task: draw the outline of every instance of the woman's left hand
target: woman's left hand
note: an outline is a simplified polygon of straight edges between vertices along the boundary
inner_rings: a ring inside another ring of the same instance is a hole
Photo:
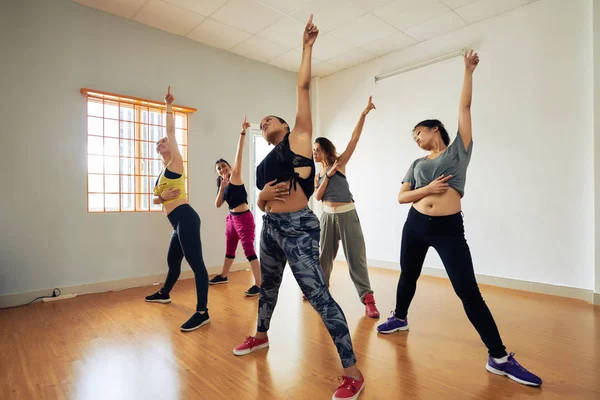
[[[246,115],[244,119],[244,120],[241,125],[241,135],[245,135],[248,128],[250,128],[251,124],[247,122],[246,117]]]
[[[312,23],[313,17],[312,13],[306,25],[303,37],[303,43],[306,45],[312,46],[314,43],[318,35],[319,31],[317,27],[317,26]]]
[[[368,114],[372,109],[376,109],[376,108],[372,101],[372,96],[370,96],[369,99],[368,104],[364,111],[363,110],[363,115],[368,115]]]
[[[167,105],[172,105],[175,99],[173,95],[170,92],[170,85],[169,85],[167,94],[165,96],[164,100]]]
[[[267,201],[271,201],[275,200],[280,201],[285,201],[285,196],[290,196],[289,187],[289,182],[285,182],[275,183],[276,179],[272,181],[267,183],[264,187],[259,194],[259,200]]]
[[[471,73],[473,73],[477,66],[479,62],[479,58],[478,54],[473,52],[473,50],[472,50],[468,53],[464,52],[464,56],[465,70]]]

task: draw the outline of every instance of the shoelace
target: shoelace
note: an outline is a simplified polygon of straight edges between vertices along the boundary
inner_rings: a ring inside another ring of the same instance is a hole
[[[341,377],[338,377],[338,380],[342,380],[342,384],[337,388],[339,389],[344,387],[353,392],[357,391],[356,390],[355,384],[355,380],[349,377],[345,376]]]
[[[519,364],[514,357],[515,353],[510,352],[512,353],[509,354],[508,361],[509,363],[514,366],[518,368],[519,370],[527,372],[526,369]]]
[[[244,344],[251,344],[255,338],[251,336],[247,336],[245,341]]]

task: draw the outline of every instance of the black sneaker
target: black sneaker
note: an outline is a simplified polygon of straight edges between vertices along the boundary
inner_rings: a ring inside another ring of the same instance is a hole
[[[148,302],[153,302],[166,304],[171,302],[170,296],[167,294],[163,294],[159,291],[152,295],[146,297],[145,300]]]
[[[220,275],[216,275],[214,278],[209,281],[210,286],[211,285],[214,285],[228,283],[228,279],[227,277],[223,277]]]
[[[194,313],[194,315],[185,323],[181,327],[181,331],[187,332],[195,330],[209,323],[210,323],[210,318],[207,310],[203,315],[198,312]]]
[[[260,287],[254,285],[245,291],[246,296],[256,296],[260,294]]]

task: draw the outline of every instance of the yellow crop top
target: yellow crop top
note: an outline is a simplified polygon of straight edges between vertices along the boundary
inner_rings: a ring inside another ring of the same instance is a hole
[[[155,185],[154,190],[154,195],[159,196],[165,189],[172,188],[180,190],[180,194],[177,198],[170,200],[163,200],[162,204],[165,205],[171,203],[176,200],[182,199],[186,199],[187,197],[185,185],[185,178],[183,174],[177,174],[169,170],[165,166],[165,168],[158,178]]]

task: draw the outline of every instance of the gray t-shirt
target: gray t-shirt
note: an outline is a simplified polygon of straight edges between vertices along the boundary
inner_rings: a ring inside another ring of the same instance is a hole
[[[461,198],[464,196],[464,190],[466,182],[466,173],[471,157],[473,144],[472,139],[467,151],[464,146],[460,132],[457,132],[456,138],[447,148],[444,152],[434,159],[428,159],[427,157],[419,158],[412,163],[403,180],[401,183],[410,182],[412,190],[418,189],[425,186],[443,174],[445,176],[452,175],[452,178],[447,182],[451,188],[455,189],[459,193]]]

